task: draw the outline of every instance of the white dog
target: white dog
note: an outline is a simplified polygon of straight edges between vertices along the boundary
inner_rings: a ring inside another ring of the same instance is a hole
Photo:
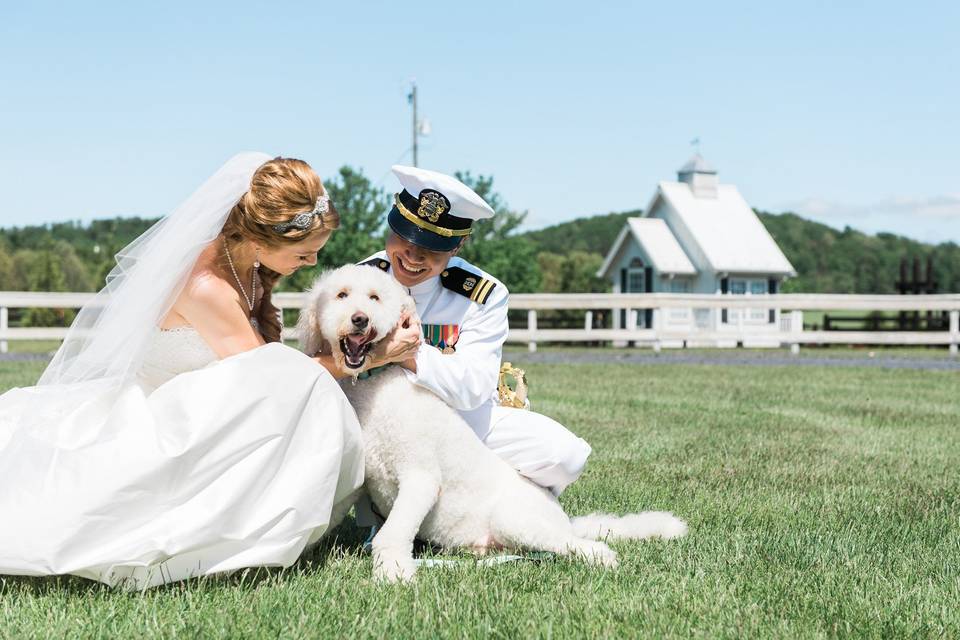
[[[298,326],[302,348],[308,353],[332,353],[339,367],[355,375],[343,388],[357,411],[364,438],[366,471],[365,486],[377,508],[388,518],[372,541],[375,577],[391,581],[411,580],[416,570],[411,551],[415,536],[449,548],[470,548],[479,552],[502,548],[544,550],[611,567],[616,565],[616,553],[599,539],[632,538],[677,538],[687,533],[686,523],[665,512],[649,512],[618,517],[601,513],[570,519],[550,493],[529,482],[480,442],[458,413],[431,392],[410,382],[401,367],[387,367],[360,381],[355,378],[368,367],[368,350],[394,328],[403,311],[415,312],[414,302],[390,275],[370,266],[347,266],[324,274],[314,285]]]

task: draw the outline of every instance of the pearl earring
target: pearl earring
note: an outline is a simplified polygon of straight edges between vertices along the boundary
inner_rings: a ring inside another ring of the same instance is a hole
[[[255,270],[258,270],[260,266],[259,254],[259,250],[257,247],[256,251],[256,255],[255,260],[253,265]]]

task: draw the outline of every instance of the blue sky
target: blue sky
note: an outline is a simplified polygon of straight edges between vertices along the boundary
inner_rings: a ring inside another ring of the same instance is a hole
[[[691,154],[690,139],[700,137],[703,156],[756,207],[774,211],[792,210],[836,226],[896,232],[928,241],[960,240],[960,8],[957,2],[558,3],[554,2],[178,3],[27,3],[0,5],[0,226],[124,215],[157,216],[169,211],[233,152],[254,149],[306,159],[325,177],[346,163],[360,168],[377,183],[394,189],[390,164],[410,161],[410,111],[405,97],[411,77],[419,84],[421,113],[432,123],[432,135],[421,142],[420,165],[442,171],[464,169],[495,176],[495,187],[514,208],[528,210],[531,229],[584,215],[644,207],[658,180],[670,179]]]

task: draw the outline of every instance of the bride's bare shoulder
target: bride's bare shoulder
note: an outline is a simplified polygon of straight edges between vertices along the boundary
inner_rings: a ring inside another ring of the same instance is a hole
[[[201,305],[205,307],[219,308],[226,305],[235,305],[240,296],[232,286],[215,270],[211,268],[202,268],[193,271],[187,281],[179,298],[178,303],[190,306]]]
[[[199,312],[205,314],[211,313],[216,314],[225,310],[235,308],[239,301],[239,294],[224,278],[212,261],[203,259],[201,255],[161,326],[177,326],[188,322],[187,318],[195,315]]]
[[[221,270],[217,268],[216,259],[216,243],[212,243],[199,256],[184,286],[180,298],[188,302],[199,302],[205,304],[214,303],[218,301],[229,302],[235,301],[238,296],[237,292],[226,280]]]
[[[184,287],[182,296],[205,301],[209,301],[211,297],[224,297],[232,299],[237,297],[236,290],[219,274],[211,270],[203,270],[191,274]]]

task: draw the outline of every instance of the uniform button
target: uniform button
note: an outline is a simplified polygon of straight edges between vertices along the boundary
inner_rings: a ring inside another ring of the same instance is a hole
[[[442,272],[442,277],[447,277],[449,274],[449,272],[445,270],[445,271]]]

